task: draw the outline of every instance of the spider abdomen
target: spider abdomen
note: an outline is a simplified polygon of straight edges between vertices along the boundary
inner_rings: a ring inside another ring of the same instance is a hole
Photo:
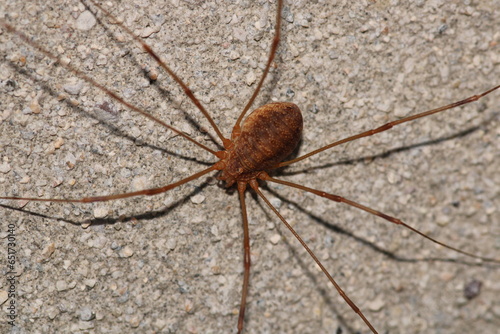
[[[278,103],[270,103],[260,107],[253,111],[247,118],[242,126],[240,135],[234,139],[234,146],[227,151],[227,157],[225,161],[226,168],[223,171],[220,179],[225,180],[229,185],[237,181],[247,181],[253,178],[260,172],[272,168],[293,152],[300,140],[302,131],[303,122],[301,112],[296,104],[285,102]]]

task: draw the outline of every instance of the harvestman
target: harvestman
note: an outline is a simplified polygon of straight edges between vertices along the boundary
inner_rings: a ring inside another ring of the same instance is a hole
[[[226,183],[228,187],[236,185],[240,200],[244,232],[244,276],[238,323],[238,332],[242,332],[243,328],[250,270],[250,244],[247,213],[244,194],[248,184],[286,226],[314,260],[342,297],[363,320],[373,333],[377,333],[375,328],[356,305],[343,291],[313,252],[260,191],[257,180],[272,182],[299,189],[333,201],[343,203],[367,212],[394,224],[400,225],[442,246],[471,257],[491,262],[500,262],[496,259],[476,255],[440,242],[409,226],[400,220],[346,198],[271,177],[265,172],[290,165],[331,148],[345,143],[386,131],[397,125],[476,101],[500,87],[496,86],[483,93],[443,107],[424,112],[385,124],[368,131],[340,140],[288,161],[282,161],[292,153],[299,142],[302,130],[302,117],[299,108],[291,103],[271,103],[256,109],[246,116],[259,92],[273,62],[280,39],[281,15],[283,2],[278,0],[275,33],[265,70],[252,96],[244,108],[233,128],[230,140],[225,137],[199,101],[184,83],[159,57],[144,41],[123,25],[110,13],[93,1],[88,0],[110,19],[117,23],[129,35],[137,41],[180,86],[212,126],[225,149],[221,151],[214,151],[175,128],[126,101],[111,90],[101,85],[79,70],[62,62],[55,56],[4,21],[1,21],[5,29],[70,71],[130,109],[144,116],[183,137],[219,159],[214,165],[177,182],[162,187],[112,195],[89,197],[78,199],[45,199],[26,197],[0,197],[5,200],[26,200],[43,202],[84,203],[107,201],[137,196],[160,194],[199,178],[213,171],[220,171],[218,178]]]

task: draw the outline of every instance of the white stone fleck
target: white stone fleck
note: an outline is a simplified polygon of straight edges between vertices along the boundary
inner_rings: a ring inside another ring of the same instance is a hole
[[[86,221],[82,223],[81,226],[83,229],[87,229],[90,225],[91,227],[91,223],[88,221]]]
[[[5,162],[1,164],[0,165],[0,173],[6,174],[7,173],[11,170],[11,168],[10,164],[9,164]]]
[[[441,226],[445,226],[449,224],[450,223],[450,219],[449,215],[442,213],[441,213],[437,215],[436,219],[436,223]]]
[[[75,25],[77,29],[83,31],[87,31],[91,29],[95,26],[96,22],[96,18],[94,16],[90,11],[86,10],[80,14],[76,21],[76,25]]]
[[[269,239],[271,243],[275,245],[281,240],[281,236],[279,234],[276,234],[272,235]]]
[[[95,209],[94,207],[93,213],[95,218],[105,218],[109,213],[109,209],[106,207],[96,207]]]
[[[85,285],[86,286],[90,288],[93,288],[95,285],[97,281],[95,280],[97,279],[86,279],[83,281]]]
[[[198,194],[191,197],[190,198],[191,202],[195,204],[200,204],[204,202],[206,198],[204,195]]]
[[[24,184],[30,183],[28,182],[32,179],[28,176],[23,176],[21,180],[20,179],[19,183]]]
[[[271,198],[270,201],[273,206],[278,209],[281,207],[282,203],[282,201],[280,199],[276,198]]]
[[[83,83],[81,81],[77,80],[70,80],[68,83],[63,86],[63,89],[68,93],[72,95],[79,95],[83,87]]]
[[[175,249],[177,244],[177,240],[174,238],[169,238],[168,240],[167,238],[166,244],[167,248],[171,250],[174,250]]]
[[[253,71],[249,71],[251,72],[248,72],[245,78],[245,83],[249,86],[251,86],[256,80],[256,76],[254,72]]]
[[[146,176],[140,176],[136,177],[132,180],[131,185],[133,191],[137,191],[146,189],[148,186],[148,180]]]
[[[367,307],[370,311],[375,312],[379,312],[385,305],[385,301],[379,296],[374,300],[368,303]]]
[[[141,317],[137,316],[134,316],[130,318],[129,323],[132,328],[136,328],[139,327],[141,321]]]
[[[400,182],[402,177],[393,171],[389,171],[388,176],[387,174],[387,179],[390,184],[395,184]]]
[[[63,280],[58,280],[56,283],[56,289],[61,292],[62,291],[64,291],[68,289],[68,284]]]
[[[394,114],[396,117],[400,117],[400,118],[408,116],[412,110],[411,108],[399,106],[395,106],[394,110]]]
[[[47,311],[47,316],[52,320],[54,320],[60,312],[59,311],[56,307],[50,307]]]
[[[120,250],[119,253],[120,257],[126,258],[130,257],[134,254],[134,250],[129,246],[126,246]]]
[[[154,26],[152,27],[147,27],[144,29],[143,30],[140,35],[141,37],[146,38],[155,33],[159,32],[161,28],[160,26]]]
[[[94,319],[95,316],[90,307],[83,307],[82,309],[81,307],[79,314],[80,320],[85,321],[89,321],[93,319]]]
[[[236,60],[240,58],[241,56],[241,54],[234,50],[231,50],[229,54],[229,58],[232,60]]]

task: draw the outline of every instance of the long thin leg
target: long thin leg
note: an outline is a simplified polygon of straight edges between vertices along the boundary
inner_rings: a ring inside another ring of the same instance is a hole
[[[240,125],[245,115],[248,111],[252,105],[259,92],[268,73],[272,62],[273,62],[280,39],[281,21],[281,15],[283,4],[283,0],[278,0],[276,17],[275,32],[271,46],[267,63],[261,78],[253,94],[238,118],[233,128],[232,136],[234,137],[235,134],[239,134],[240,130]]]
[[[488,94],[500,88],[500,84],[485,92],[448,105],[427,111],[411,116],[387,123],[377,128],[370,130],[361,133],[335,142],[315,150],[292,160],[281,162],[272,169],[283,167],[297,162],[336,146],[352,141],[386,131],[397,125],[421,118],[447,110],[463,105],[476,101]]]
[[[279,218],[309,254],[327,277],[341,296],[349,305],[356,314],[361,318],[374,334],[379,334],[373,326],[364,315],[357,305],[352,301],[333,278],[317,257],[300,236],[293,228],[281,215],[278,211],[261,192],[258,187],[258,183],[255,179],[249,183],[252,188],[264,201],[269,207]]]
[[[120,96],[94,80],[81,71],[69,64],[60,61],[60,59],[37,43],[33,41],[23,33],[17,30],[2,19],[0,19],[0,25],[4,27],[8,31],[16,35],[29,45],[53,60],[58,64],[74,74],[105,93],[109,96],[133,111],[138,113],[174,132],[195,144],[205,150],[217,156],[217,152],[198,142],[181,131],[171,126],[136,106],[126,101]]]
[[[211,117],[208,112],[203,106],[200,101],[196,98],[190,88],[166,65],[148,44],[141,38],[135,34],[108,11],[96,2],[92,0],[87,0],[99,9],[109,18],[117,25],[122,28],[125,32],[141,45],[144,50],[172,77],[183,90],[188,97],[202,113],[206,119],[207,119],[219,138],[220,138],[225,147],[231,142],[226,138],[225,138]]]
[[[218,165],[216,164],[204,170],[179,181],[162,187],[154,188],[147,189],[133,192],[102,196],[88,197],[77,199],[55,199],[53,198],[49,199],[43,198],[21,197],[0,197],[0,200],[23,200],[43,202],[51,202],[74,203],[87,203],[108,201],[144,195],[154,195],[166,192],[179,186],[194,180],[212,171],[219,169]]]
[[[263,173],[258,177],[264,180],[281,184],[303,190],[339,203],[344,203],[382,218],[397,225],[400,225],[412,231],[433,242],[456,252],[485,261],[490,262],[500,263],[499,259],[490,258],[476,255],[448,245],[435,239],[430,237],[416,229],[408,225],[401,220],[365,206],[340,196],[331,194],[321,191],[290,182],[273,178],[264,173]]]
[[[247,295],[248,295],[249,281],[251,261],[250,254],[250,243],[248,221],[245,199],[246,182],[238,182],[238,188],[239,198],[241,206],[242,218],[243,222],[244,240],[244,274],[240,307],[238,321],[238,333],[241,333],[243,329]]]

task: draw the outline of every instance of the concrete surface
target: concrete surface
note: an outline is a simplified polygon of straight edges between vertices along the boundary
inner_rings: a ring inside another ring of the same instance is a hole
[[[242,277],[242,235],[240,210],[236,194],[227,193],[212,179],[204,178],[163,195],[96,204],[17,203],[2,200],[3,205],[23,208],[24,213],[1,206],[1,268],[5,275],[7,225],[14,223],[17,236],[18,306],[17,326],[11,329],[1,317],[1,333],[235,333]],[[398,118],[465,98],[500,83],[500,2],[496,0],[474,1],[285,1],[283,38],[273,71],[255,105],[282,100],[296,102],[303,111],[305,126],[301,153]],[[209,154],[128,110],[21,42],[17,36],[1,33],[0,196],[78,197],[115,193],[169,184],[205,167],[199,163],[216,161]],[[294,166],[288,172],[323,166],[284,178],[350,198],[399,218],[438,239],[477,254],[500,257],[500,91],[477,103],[402,126],[382,134],[331,150]],[[357,210],[293,190],[270,185],[268,194],[380,333],[500,333],[500,267],[486,265],[445,250],[409,232]],[[128,0],[103,3],[134,31],[142,35],[199,97],[226,135],[254,89],[266,59],[274,24],[275,1],[166,1]],[[118,36],[111,39],[102,24],[93,22],[79,1],[43,1],[26,3],[7,0],[0,5],[1,17],[109,88],[215,149],[207,135],[188,125],[187,116],[208,130],[209,125],[167,75],[114,25],[103,24]],[[338,295],[278,219],[248,194],[253,262],[245,333],[370,333],[366,327]],[[475,280],[483,282],[480,295],[470,301],[464,297],[464,286]],[[141,67],[159,73],[157,88],[144,77]],[[6,278],[0,279],[0,290],[7,290]]]

